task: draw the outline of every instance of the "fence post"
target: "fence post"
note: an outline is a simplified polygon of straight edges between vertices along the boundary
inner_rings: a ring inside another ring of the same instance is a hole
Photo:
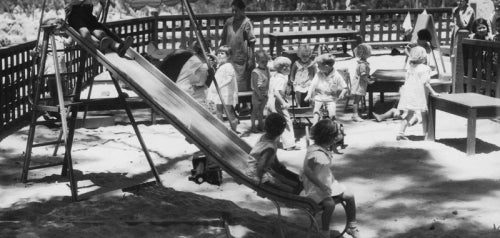
[[[460,93],[464,92],[464,73],[465,64],[468,64],[464,60],[463,54],[464,50],[462,45],[462,41],[470,32],[466,30],[459,30],[456,34],[455,42],[454,46],[451,50],[451,54],[452,58],[451,60],[452,64],[452,93]],[[468,71],[472,70],[470,67]]]
[[[151,41],[157,48],[158,46],[158,22],[159,12],[156,10],[152,10],[151,13],[153,17],[153,21],[150,34],[151,34]]]
[[[362,39],[362,42],[365,42],[366,38],[365,39],[366,29],[366,23],[368,6],[364,4],[359,8],[361,8],[360,25],[360,35]]]

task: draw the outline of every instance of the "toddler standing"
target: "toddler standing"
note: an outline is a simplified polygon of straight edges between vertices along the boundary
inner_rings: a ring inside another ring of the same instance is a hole
[[[367,60],[371,55],[371,46],[364,43],[357,46],[354,50],[355,55],[358,59],[354,79],[352,82],[351,92],[354,96],[353,113],[352,120],[358,122],[363,120],[359,114],[359,104],[362,98],[364,98],[366,94],[368,84],[374,83],[370,79],[370,66]]]
[[[295,99],[298,107],[305,107],[309,106],[309,102],[304,100],[312,80],[316,72],[316,67],[315,62],[311,59],[312,51],[308,44],[300,44],[297,51],[298,60],[294,62],[292,66],[290,75],[290,79],[293,84],[294,91],[295,95]]]
[[[422,122],[423,127],[424,137],[427,135],[427,95],[429,91],[433,96],[438,96],[429,83],[430,79],[430,67],[425,64],[426,58],[427,56],[426,51],[423,47],[415,46],[410,53],[409,60],[410,66],[409,66],[404,84],[400,90],[400,99],[398,105],[398,109],[403,111],[401,118],[403,119],[401,122],[400,130],[396,138],[398,140],[405,140],[409,139],[403,134],[408,126],[408,125],[412,125],[418,122]]]
[[[217,58],[219,65],[217,70],[215,74],[215,79],[219,87],[220,93],[224,102],[228,120],[229,120],[230,126],[233,131],[237,132],[237,128],[238,120],[234,108],[238,102],[238,90],[236,78],[236,73],[234,68],[231,62],[232,50],[227,46],[221,46],[217,52]],[[214,84],[212,84],[209,91],[209,99],[215,103],[216,107],[216,114],[219,119],[223,122],[223,112],[224,110],[221,99],[219,97],[216,89]]]
[[[315,75],[312,81],[305,99],[307,101],[314,100],[314,106],[313,111],[314,115],[313,120],[313,125],[320,120],[320,110],[323,105],[327,107],[329,118],[333,118],[336,113],[336,103],[337,99],[343,99],[347,91],[347,85],[341,75],[334,70],[335,57],[330,54],[324,54],[317,57],[316,61],[317,63],[318,71]]]
[[[255,54],[257,66],[251,73],[251,88],[253,92],[252,97],[251,129],[251,133],[256,133],[263,130],[263,113],[268,99],[268,95],[270,74],[269,68],[267,66],[269,58],[267,54],[262,50],[258,50]],[[256,129],[255,123],[256,119],[258,122],[258,126]]]
[[[346,188],[335,179],[331,168],[333,160],[332,152],[328,149],[335,143],[335,139],[338,135],[339,131],[339,125],[330,119],[324,119],[315,124],[312,128],[312,137],[314,144],[308,147],[305,159],[303,165],[302,179],[304,188],[301,195],[312,199],[323,207],[321,228],[323,237],[330,237],[330,232],[329,228],[330,222],[335,206],[338,201],[346,201],[346,214],[348,225],[346,233],[350,235],[354,238],[360,238],[358,229],[356,227],[356,209],[354,195],[345,189]]]
[[[283,150],[296,150],[301,149],[295,145],[295,138],[293,129],[293,125],[288,108],[290,107],[290,103],[286,99],[286,93],[288,81],[288,76],[290,73],[291,60],[285,57],[280,56],[275,59],[273,63],[276,73],[271,77],[269,87],[268,97],[269,97],[267,105],[268,109],[272,112],[276,112],[284,117],[287,121],[287,125],[284,131],[281,136],[281,141],[283,145]]]

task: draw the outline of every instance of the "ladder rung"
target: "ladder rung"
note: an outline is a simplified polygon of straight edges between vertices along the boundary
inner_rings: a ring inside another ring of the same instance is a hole
[[[39,104],[37,105],[33,105],[33,109],[39,111],[45,111],[56,112],[60,112],[60,110],[59,106],[55,105],[44,105]],[[75,102],[67,101],[64,106],[66,107],[71,106],[81,105],[83,103],[79,102]]]
[[[53,163],[47,164],[36,166],[31,167],[27,170],[32,170],[44,168],[50,167],[63,165],[65,163],[63,162],[59,162],[57,163]]]
[[[76,75],[79,73],[77,72],[67,72],[65,73],[60,73],[61,76],[70,75]],[[46,78],[51,77],[55,77],[55,74],[44,74],[43,77]]]
[[[52,141],[46,142],[35,144],[34,143],[32,147],[38,147],[50,145],[54,145],[64,143],[64,140],[60,140],[56,141]]]

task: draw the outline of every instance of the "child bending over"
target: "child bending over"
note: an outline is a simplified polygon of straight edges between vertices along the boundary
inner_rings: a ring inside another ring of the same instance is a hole
[[[267,66],[269,59],[268,55],[262,50],[260,50],[255,53],[255,55],[257,66],[252,72],[251,77],[251,87],[253,92],[252,97],[251,129],[251,133],[256,133],[263,130],[263,115],[264,109],[267,103],[269,86],[270,72]],[[258,126],[256,129],[255,123],[256,119],[258,122]]]
[[[310,85],[313,78],[316,73],[316,66],[314,61],[311,56],[312,56],[312,51],[308,44],[300,44],[297,51],[298,60],[294,62],[292,66],[290,75],[290,79],[293,84],[293,87],[295,95],[295,99],[298,107],[305,107],[309,106],[309,102],[305,101],[304,99],[308,91]]]
[[[320,110],[323,105],[327,107],[329,118],[333,118],[336,113],[336,103],[337,99],[343,99],[347,91],[347,85],[341,75],[334,70],[335,57],[330,54],[324,54],[317,57],[316,61],[317,63],[318,71],[312,81],[305,99],[307,101],[314,100],[314,106],[313,111],[314,115],[313,120],[314,125],[320,118]]]
[[[302,178],[304,187],[301,195],[312,199],[323,207],[322,221],[321,224],[322,230],[321,232],[324,237],[330,237],[330,232],[329,228],[330,222],[336,204],[335,200],[346,201],[346,213],[348,225],[346,233],[350,235],[354,238],[360,238],[358,229],[356,227],[356,211],[355,200],[353,194],[346,190],[346,188],[335,179],[331,169],[333,157],[332,152],[329,150],[335,142],[336,137],[339,132],[338,124],[329,119],[324,119],[316,123],[312,128],[312,137],[314,144],[308,147],[303,166]]]
[[[286,93],[288,82],[288,75],[290,74],[290,70],[291,60],[285,57],[280,56],[275,59],[273,63],[276,71],[276,74],[272,76],[270,80],[269,91],[269,97],[267,105],[268,109],[272,112],[276,112],[284,117],[287,121],[287,125],[284,131],[281,136],[281,141],[283,145],[283,150],[299,150],[300,148],[295,145],[295,138],[294,134],[293,125],[288,109],[290,105],[286,98]]]
[[[364,98],[366,94],[368,84],[374,83],[370,78],[370,66],[367,60],[371,55],[371,46],[363,43],[357,46],[354,50],[355,55],[358,59],[354,79],[352,83],[351,92],[354,95],[353,112],[352,120],[358,122],[363,121],[359,114],[359,104],[362,98]]]
[[[127,37],[125,41],[120,43],[117,42],[107,35],[104,25],[98,22],[97,18],[93,14],[93,5],[92,0],[70,0],[65,9],[66,15],[66,19],[69,25],[79,32],[82,37],[93,43],[95,47],[99,48],[101,51],[110,50],[117,52],[120,57],[124,56],[127,50],[133,44],[133,38]],[[102,0],[100,5],[104,5]]]
[[[430,80],[430,67],[425,64],[426,54],[426,50],[422,47],[418,46],[411,49],[409,60],[410,66],[407,72],[405,82],[400,91],[400,98],[397,109],[403,110],[401,117],[403,119],[401,123],[400,130],[396,138],[398,140],[408,140],[404,133],[408,125],[413,125],[422,121],[424,137],[427,137],[427,98],[428,96],[426,90],[435,96],[439,95],[434,91],[429,82]]]
[[[285,129],[287,125],[287,120],[281,115],[276,113],[272,113],[266,117],[265,124],[265,132],[250,152],[251,157],[250,158],[248,170],[246,171],[246,175],[255,180],[256,183],[261,184],[266,184],[288,192],[298,194],[303,187],[298,175],[286,169],[284,165],[280,163],[276,156],[278,140]]]

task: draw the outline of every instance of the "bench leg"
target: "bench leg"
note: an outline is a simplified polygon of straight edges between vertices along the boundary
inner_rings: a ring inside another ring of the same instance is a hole
[[[477,109],[469,109],[468,112],[467,131],[467,146],[466,151],[467,155],[471,155],[475,154],[476,138],[475,139],[476,129]]]
[[[430,97],[428,118],[427,135],[426,141],[427,140],[434,141],[435,139],[435,132],[436,114],[436,109],[434,103],[435,103],[433,98],[431,97]]]
[[[373,92],[369,92],[368,95],[369,99],[368,106],[368,118],[372,118],[373,106]]]

